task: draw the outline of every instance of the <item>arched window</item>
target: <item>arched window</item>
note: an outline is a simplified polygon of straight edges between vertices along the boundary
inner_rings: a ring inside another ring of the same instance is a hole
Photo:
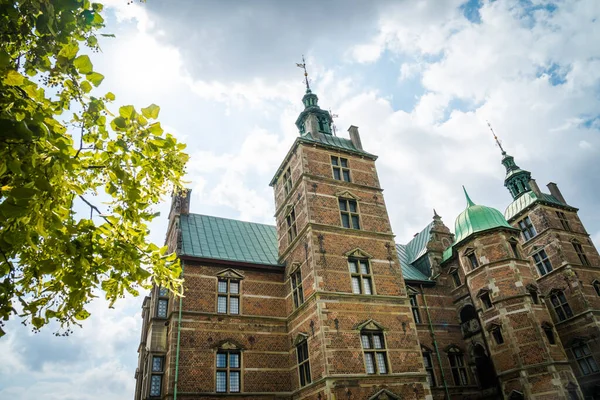
[[[468,337],[480,331],[481,328],[479,322],[476,311],[473,305],[467,304],[460,310],[461,329],[463,333],[463,337]]]

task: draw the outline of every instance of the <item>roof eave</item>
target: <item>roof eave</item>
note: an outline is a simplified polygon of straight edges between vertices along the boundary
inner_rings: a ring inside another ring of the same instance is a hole
[[[378,156],[362,151],[348,149],[325,143],[319,141],[315,141],[301,137],[299,136],[297,140],[306,144],[316,145],[327,148],[333,149],[350,154],[357,155],[362,157],[366,157],[373,160],[373,161],[377,160]]]
[[[180,260],[187,261],[192,261],[200,263],[207,263],[212,264],[225,265],[237,267],[256,268],[274,270],[279,271],[283,271],[285,266],[281,264],[276,264],[256,263],[214,258],[206,257],[200,257],[188,255],[183,254],[178,256]]]

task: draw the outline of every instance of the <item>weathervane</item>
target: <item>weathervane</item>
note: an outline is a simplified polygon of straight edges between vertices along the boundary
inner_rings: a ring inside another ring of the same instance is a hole
[[[307,90],[308,91],[310,91],[308,76],[307,70],[306,69],[306,65],[304,55],[302,57],[302,63],[296,63],[297,67],[302,68],[304,71],[305,82]]]
[[[337,128],[334,122],[333,121],[334,118],[338,118],[339,115],[337,114],[332,113],[331,109],[329,109],[329,112],[332,119],[332,128],[334,136],[336,136]]]
[[[503,155],[505,152],[500,141],[493,130],[493,129],[489,121],[486,121],[487,124],[490,129],[497,144],[501,150]]]

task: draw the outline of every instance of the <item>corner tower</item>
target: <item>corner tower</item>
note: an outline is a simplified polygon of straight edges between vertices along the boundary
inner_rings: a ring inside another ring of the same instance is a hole
[[[536,278],[534,270],[518,242],[518,231],[505,220],[501,212],[493,208],[474,204],[465,191],[467,207],[457,218],[455,224],[456,240],[452,248],[452,252],[464,274],[469,295],[476,311],[477,329],[473,329],[471,340],[473,346],[486,349],[493,363],[500,387],[505,398],[516,399],[539,399],[543,398],[562,399],[580,398],[573,371],[567,363],[567,357],[561,343],[557,340],[549,311],[541,304],[537,293]]]
[[[410,398],[431,399],[414,322],[402,275],[386,207],[375,166],[376,156],[363,150],[357,127],[350,127],[350,139],[333,136],[331,132],[331,115],[319,107],[317,97],[308,86],[303,100],[304,108],[296,122],[299,134],[271,182],[275,196],[279,260],[285,267],[286,301],[290,349],[291,376],[293,399],[387,399]]]

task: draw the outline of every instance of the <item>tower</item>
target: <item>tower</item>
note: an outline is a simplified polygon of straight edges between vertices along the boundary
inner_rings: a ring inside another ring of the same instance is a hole
[[[471,330],[471,343],[483,353],[487,347],[503,394],[511,399],[533,399],[537,398],[572,399],[579,395],[572,370],[566,363],[567,358],[564,349],[556,337],[549,310],[540,303],[537,291],[535,272],[518,241],[518,230],[509,224],[498,210],[488,207],[474,204],[465,191],[467,207],[457,218],[455,224],[456,239],[452,247],[452,252],[462,270],[474,310],[478,314],[471,317],[477,326],[466,326],[462,329]],[[478,364],[478,370],[484,367]]]
[[[363,149],[357,127],[349,128],[350,140],[331,135],[331,115],[318,106],[318,98],[307,85],[307,90],[303,100],[304,108],[296,122],[299,134],[271,182],[275,196],[279,262],[285,266],[286,302],[292,371],[292,390],[296,399],[372,399],[431,398],[409,301],[407,296],[392,232],[375,165],[376,157]]]

